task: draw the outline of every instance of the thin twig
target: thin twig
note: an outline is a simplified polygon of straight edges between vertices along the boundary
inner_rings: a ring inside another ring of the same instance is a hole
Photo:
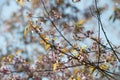
[[[114,54],[120,63],[120,60],[116,53],[116,52],[112,46],[109,40],[103,27],[102,20],[101,22],[101,17],[99,16],[97,16],[99,23],[104,34],[105,38],[107,41],[112,50]],[[95,5],[96,9],[98,9],[97,4],[97,0],[95,0]],[[101,15],[99,14],[97,13],[97,15]]]
[[[99,20],[98,21],[98,42],[100,43],[100,28],[101,26]],[[100,49],[100,45],[99,43],[98,46],[98,55],[99,53],[98,60],[98,64],[99,66],[99,62],[101,54],[100,51],[101,53]],[[100,13],[97,7],[97,1],[95,0],[96,7],[97,13],[97,18],[100,17]]]

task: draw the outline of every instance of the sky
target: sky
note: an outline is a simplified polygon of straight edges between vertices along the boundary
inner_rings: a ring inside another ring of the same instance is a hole
[[[104,27],[104,28],[109,39],[113,44],[118,45],[120,44],[120,29],[119,24],[120,26],[120,20],[116,20],[114,23],[111,21],[109,21],[109,16],[113,14],[113,7],[115,4],[111,1],[113,0],[101,0],[100,4],[97,5],[100,6],[107,5],[107,10],[103,12],[102,16],[101,14],[101,19],[103,23]],[[6,54],[7,53],[7,49],[6,45],[9,44],[16,44],[10,49],[17,47],[21,48],[22,49],[26,48],[29,54],[31,55],[32,53],[31,54],[32,50],[34,50],[36,47],[40,47],[40,46],[35,44],[23,45],[25,44],[18,39],[21,38],[20,34],[17,34],[17,31],[12,32],[15,34],[11,34],[10,32],[5,32],[6,27],[2,25],[4,23],[0,21],[0,50],[2,54]],[[19,8],[20,10],[20,6],[17,4],[16,4],[15,0],[11,0],[10,2],[10,6],[4,5],[3,5],[6,0],[0,0],[0,7],[1,5],[3,7],[1,12],[0,14],[0,18],[4,20],[5,20],[9,19],[13,12],[16,12]],[[77,3],[72,3],[71,1],[71,4],[76,6],[77,7],[82,11],[84,11],[85,8],[89,6],[93,3],[93,0],[81,0],[81,1]],[[89,24],[92,22],[87,22],[89,23],[86,23],[85,27],[96,26],[97,24],[95,21],[94,24]],[[102,37],[105,42],[106,42],[105,39],[104,35],[101,30],[101,39]],[[48,80],[44,78],[43,80]],[[69,9],[68,12],[69,14]],[[1,10],[1,7],[0,8]],[[31,48],[32,46],[32,49]]]

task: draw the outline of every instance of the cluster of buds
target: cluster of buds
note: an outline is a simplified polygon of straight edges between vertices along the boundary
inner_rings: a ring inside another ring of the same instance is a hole
[[[60,13],[54,10],[52,10],[52,13],[54,14],[52,14],[55,20],[57,19],[61,19],[62,17]]]
[[[14,57],[13,64],[21,63],[25,63],[26,62],[25,59],[24,59],[21,57],[16,57],[15,59]]]
[[[10,72],[10,70],[5,66],[1,66],[0,71],[0,73],[7,74],[11,73]]]

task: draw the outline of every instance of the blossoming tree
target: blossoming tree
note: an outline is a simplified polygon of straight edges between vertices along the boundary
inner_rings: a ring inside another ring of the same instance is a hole
[[[20,36],[19,40],[23,42],[24,46],[31,44],[30,47],[31,55],[27,53],[29,53],[26,48],[22,49],[16,47],[11,50],[9,50],[9,44],[7,48],[8,49],[7,53],[5,55],[1,55],[0,62],[1,60],[0,67],[0,79],[3,80],[59,80],[116,80],[120,78],[119,75],[120,71],[119,67],[120,59],[120,54],[119,45],[114,45],[110,40],[107,35],[105,28],[107,26],[104,26],[101,15],[108,9],[108,5],[100,6],[99,7],[100,1],[101,0],[91,0],[92,4],[84,9],[84,11],[81,10],[80,6],[79,4],[83,1],[77,0],[15,0],[18,5],[20,9],[12,14],[11,18],[4,21],[5,20],[2,21],[4,26],[11,26],[6,30],[10,33],[13,29],[15,33],[15,30],[20,31],[21,38]],[[113,14],[110,16],[108,21],[112,21],[113,25],[118,19],[119,22],[120,14],[120,9],[118,6],[114,5],[114,7]],[[34,43],[37,48],[33,49],[32,50],[33,44]],[[11,4],[9,3],[11,2],[6,0],[5,4]],[[18,29],[17,30],[15,26],[17,26],[22,27]],[[112,2],[114,3],[118,2],[119,5],[119,1],[115,1],[117,2]],[[16,44],[11,44],[14,45],[18,45]]]

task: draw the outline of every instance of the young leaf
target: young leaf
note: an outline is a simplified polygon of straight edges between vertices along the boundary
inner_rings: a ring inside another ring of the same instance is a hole
[[[87,46],[84,46],[80,48],[80,52],[82,53],[86,50]]]
[[[78,68],[74,68],[74,72],[76,75],[79,71],[79,69]]]
[[[108,70],[109,68],[110,67],[104,64],[102,64],[101,63],[100,68],[104,70]]]
[[[26,37],[28,31],[28,27],[25,27],[24,32],[24,36],[26,39]]]
[[[58,65],[59,64],[55,63],[53,65],[53,71],[56,71]]]
[[[16,0],[16,1],[19,5],[24,6],[24,0]]]
[[[80,25],[82,25],[88,20],[79,20],[76,24],[77,27],[83,27]]]
[[[11,63],[14,57],[14,55],[8,55],[7,58],[8,58],[8,62]]]
[[[17,50],[15,54],[17,54],[17,55],[23,51],[24,50]]]
[[[34,27],[31,20],[27,25],[24,30],[24,37],[26,38],[27,33],[32,30],[33,26]]]
[[[46,43],[45,48],[48,52],[49,47],[50,49],[50,44],[47,44]]]
[[[61,49],[62,52],[67,53],[69,51],[65,48]]]
[[[94,67],[90,67],[89,70],[90,70],[90,74],[92,74],[94,72],[95,68]]]
[[[40,44],[43,45],[47,44],[44,42],[46,41],[41,40],[40,39]]]
[[[80,76],[77,76],[76,80],[81,80]]]

